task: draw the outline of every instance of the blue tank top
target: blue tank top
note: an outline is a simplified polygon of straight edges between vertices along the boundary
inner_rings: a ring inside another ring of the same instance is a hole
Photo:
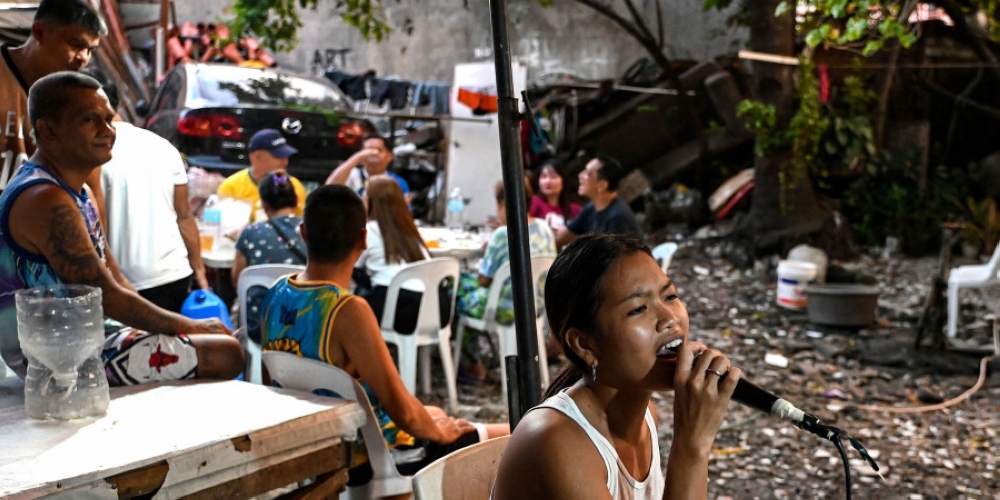
[[[268,291],[261,306],[261,324],[262,346],[264,350],[274,350],[294,353],[300,356],[333,364],[329,358],[328,351],[334,325],[341,307],[356,296],[346,289],[329,282],[309,281],[297,281],[298,274],[279,279]],[[414,446],[415,438],[396,426],[374,393],[364,381],[360,380],[361,385],[367,394],[389,449],[398,446]],[[360,455],[355,458],[360,462],[367,461],[367,455]],[[358,451],[363,453],[366,447],[358,446]],[[339,397],[336,393],[323,395]]]
[[[16,173],[0,197],[0,353],[7,364],[23,378],[26,368],[17,337],[17,324],[14,292],[21,289],[64,283],[44,256],[30,252],[16,244],[10,234],[9,223],[10,209],[17,197],[30,187],[44,183],[59,185],[72,197],[85,220],[91,241],[100,259],[106,264],[105,253],[105,241],[97,210],[85,190],[76,192],[43,166],[27,161]]]

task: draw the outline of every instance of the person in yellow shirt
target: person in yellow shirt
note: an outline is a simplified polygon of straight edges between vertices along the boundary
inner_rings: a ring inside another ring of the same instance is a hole
[[[249,222],[256,222],[261,211],[260,200],[258,187],[259,182],[265,175],[275,173],[286,173],[289,157],[297,153],[297,149],[289,145],[284,137],[276,129],[262,129],[254,134],[249,141],[248,149],[251,166],[227,177],[219,187],[217,193],[220,198],[232,198],[248,202],[252,204],[251,218]],[[296,210],[296,215],[302,216],[306,195],[305,188],[297,178],[289,176],[298,199]]]

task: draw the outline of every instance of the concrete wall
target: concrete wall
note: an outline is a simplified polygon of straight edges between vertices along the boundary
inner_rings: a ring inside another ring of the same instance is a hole
[[[383,5],[393,30],[388,40],[380,43],[365,42],[356,31],[342,22],[333,9],[334,0],[326,0],[314,11],[302,11],[304,24],[300,32],[300,45],[290,53],[276,54],[281,66],[304,72],[321,73],[329,60],[345,71],[358,72],[373,68],[380,77],[394,75],[405,79],[450,82],[456,63],[492,60],[492,40],[487,0],[384,0]],[[548,72],[568,72],[584,78],[608,78],[620,76],[634,61],[645,55],[645,51],[614,23],[590,9],[569,0],[558,0],[553,8],[542,8],[533,0],[509,0],[508,5],[512,57],[527,63],[529,82]],[[705,59],[734,50],[747,37],[744,30],[728,30],[725,25],[726,14],[702,11],[703,0],[660,0],[663,5],[667,56],[681,59]],[[178,21],[216,20],[231,17],[224,12],[231,0],[176,1]],[[341,59],[327,49],[351,49]],[[643,13],[654,19],[654,10],[648,6]]]

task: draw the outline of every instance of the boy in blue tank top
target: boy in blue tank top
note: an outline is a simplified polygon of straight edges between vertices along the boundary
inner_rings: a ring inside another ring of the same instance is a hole
[[[300,273],[281,278],[267,293],[261,307],[262,344],[264,349],[283,351],[326,362],[347,372],[360,381],[367,393],[383,432],[383,437],[390,448],[424,448],[423,459],[396,466],[402,474],[410,475],[443,455],[482,440],[509,434],[508,424],[471,424],[464,420],[449,417],[440,408],[426,407],[406,390],[391,357],[372,309],[366,301],[351,294],[348,288],[355,263],[366,248],[366,209],[360,197],[350,188],[340,185],[329,185],[318,188],[307,197],[301,235],[307,249],[306,269]],[[363,464],[351,470],[351,485],[364,484],[371,476],[371,468],[364,457],[358,457]]]

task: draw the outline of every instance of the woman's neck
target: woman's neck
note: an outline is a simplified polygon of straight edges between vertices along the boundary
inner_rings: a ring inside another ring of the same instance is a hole
[[[650,400],[651,394],[647,392],[627,391],[601,386],[595,386],[582,379],[569,391],[584,413],[594,424],[601,423],[606,426],[607,431],[613,436],[630,439],[637,438],[641,435],[643,422]]]
[[[560,206],[559,201],[559,194],[549,194],[545,196],[545,197],[549,205],[554,207],[558,207]]]
[[[274,218],[295,215],[295,207],[287,207],[282,209],[274,210],[265,209],[265,214],[270,218]]]

